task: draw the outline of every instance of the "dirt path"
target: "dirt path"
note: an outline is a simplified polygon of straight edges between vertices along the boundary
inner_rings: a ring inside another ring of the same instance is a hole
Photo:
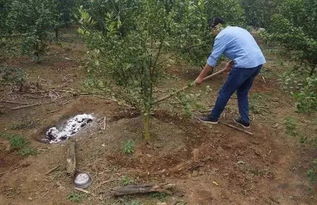
[[[210,126],[203,125],[192,118],[185,117],[180,109],[171,108],[170,104],[161,105],[154,113],[151,127],[153,138],[147,145],[142,139],[142,121],[136,112],[112,100],[89,96],[74,96],[73,90],[81,87],[85,79],[85,75],[80,65],[83,65],[85,48],[77,41],[68,41],[75,34],[69,33],[64,35],[63,49],[55,45],[42,64],[35,65],[26,58],[15,58],[5,61],[7,65],[22,67],[29,75],[29,81],[34,83],[26,90],[19,92],[6,88],[1,91],[2,100],[25,102],[29,104],[41,102],[41,105],[19,110],[10,110],[17,105],[6,104],[0,117],[0,133],[15,133],[25,136],[38,151],[36,155],[25,157],[10,149],[9,141],[0,137],[0,205],[60,205],[74,204],[77,199],[83,204],[165,204],[214,205],[238,204],[245,205],[261,204],[304,205],[317,204],[316,188],[306,178],[306,172],[312,158],[316,156],[312,147],[301,145],[296,137],[291,138],[287,136],[284,124],[285,117],[289,116],[298,120],[298,125],[312,123],[310,127],[299,126],[296,131],[308,135],[315,135],[316,128],[312,121],[315,116],[307,116],[295,113],[291,98],[280,89],[275,77],[265,76],[257,78],[252,94],[258,98],[254,98],[252,111],[253,123],[251,130],[255,136],[250,136],[222,125]],[[96,118],[95,122],[76,137],[79,170],[89,172],[94,180],[89,190],[93,195],[83,194],[74,190],[71,179],[65,174],[65,152],[67,143],[52,145],[44,144],[37,141],[44,135],[45,129],[79,113],[93,113]],[[157,194],[116,199],[108,195],[111,188],[128,183],[173,183],[177,186],[176,194],[171,196]],[[178,68],[169,68],[168,72],[177,76],[179,80],[165,83],[169,86],[180,87],[193,79],[191,75],[196,72],[194,68],[182,70]],[[199,100],[206,110],[214,100],[218,89],[225,77],[221,76],[209,83],[213,88],[202,94]],[[236,101],[232,99],[222,120],[229,123],[236,112]],[[134,153],[129,155],[122,152],[123,148],[129,140],[134,142]],[[268,71],[277,69],[274,56],[267,66]],[[194,88],[189,92],[194,93],[204,88],[206,84],[199,88]],[[19,129],[12,129],[23,123],[27,125]],[[49,174],[47,171],[60,166]],[[159,87],[164,90],[164,86]]]

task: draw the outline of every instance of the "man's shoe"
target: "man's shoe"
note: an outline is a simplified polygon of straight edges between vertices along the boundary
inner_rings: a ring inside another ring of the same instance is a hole
[[[199,121],[210,124],[218,124],[218,119],[216,120],[217,119],[213,119],[207,116],[208,117],[200,117],[199,118],[198,117]]]
[[[241,119],[242,118],[237,118],[239,119],[233,119],[234,122],[239,125],[242,126],[242,127],[247,129],[250,128],[250,123],[243,122]]]

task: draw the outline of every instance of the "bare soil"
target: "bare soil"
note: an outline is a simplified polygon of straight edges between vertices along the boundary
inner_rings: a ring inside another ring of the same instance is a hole
[[[24,102],[30,104],[42,104],[27,108],[14,110],[20,104],[3,103],[0,118],[0,129],[2,133],[16,133],[25,136],[38,151],[37,155],[24,157],[11,149],[8,141],[0,136],[0,205],[60,205],[77,204],[69,199],[70,194],[77,193],[82,197],[81,204],[93,205],[98,204],[135,204],[163,204],[216,205],[237,204],[246,205],[261,204],[310,205],[317,204],[316,187],[307,180],[306,173],[317,153],[314,147],[299,143],[299,138],[287,136],[284,123],[285,117],[293,117],[298,123],[297,132],[310,137],[316,136],[315,114],[307,115],[296,113],[293,100],[280,88],[276,75],[261,75],[256,80],[251,93],[268,97],[254,102],[254,106],[265,106],[259,114],[251,113],[253,121],[250,131],[255,134],[251,136],[222,125],[205,125],[199,122],[193,117],[186,117],[180,108],[173,108],[169,102],[159,106],[153,114],[151,125],[152,139],[146,143],[142,138],[142,119],[136,111],[106,96],[102,97],[98,96],[74,94],[75,90],[80,89],[86,77],[83,66],[85,65],[85,48],[74,32],[64,32],[61,45],[52,45],[50,52],[40,64],[35,64],[26,57],[15,57],[9,58],[1,64],[23,68],[28,74],[28,84],[23,91],[8,87],[2,87],[0,93],[1,101]],[[39,143],[48,127],[53,126],[68,118],[80,113],[93,113],[97,118],[95,122],[76,137],[77,147],[78,170],[90,173],[94,183],[87,189],[91,194],[84,194],[75,191],[71,178],[66,175],[65,164],[67,142],[53,145]],[[177,187],[172,196],[152,195],[115,198],[110,195],[112,188],[130,182],[137,183],[173,183]],[[177,79],[166,79],[159,87],[163,93],[171,87],[180,87],[193,80],[199,72],[199,68],[181,66],[167,68],[168,73],[175,75]],[[205,109],[209,109],[216,97],[218,89],[227,76],[223,75],[190,90],[189,93],[197,93],[208,85],[213,88],[198,99]],[[264,68],[274,74],[284,70],[278,66],[278,57],[270,54],[266,48],[266,55],[271,59]],[[234,96],[229,103],[221,121],[229,123],[237,111]],[[124,154],[123,147],[128,140],[134,140],[135,146],[133,154]],[[35,126],[12,131],[13,125],[28,121],[35,122]]]

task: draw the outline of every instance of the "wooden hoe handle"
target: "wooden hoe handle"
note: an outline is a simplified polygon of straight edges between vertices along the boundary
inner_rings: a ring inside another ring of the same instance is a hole
[[[159,99],[152,104],[155,104],[159,103],[182,92],[195,85],[194,84],[193,82],[188,85],[184,86],[184,87],[169,94]],[[205,77],[203,80],[204,81],[212,78],[216,76],[225,72],[227,70],[223,69],[217,72]]]

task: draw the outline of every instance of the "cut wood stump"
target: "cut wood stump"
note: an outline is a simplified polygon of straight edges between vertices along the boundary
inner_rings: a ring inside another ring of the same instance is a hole
[[[111,194],[114,196],[134,195],[137,194],[146,194],[156,192],[165,193],[171,195],[173,194],[172,189],[176,187],[175,186],[174,184],[164,184],[158,185],[144,184],[140,184],[138,185],[129,185],[121,187],[117,187],[112,190]]]
[[[74,177],[76,173],[76,141],[73,141],[71,140],[68,145],[66,153],[67,158],[66,159],[66,171],[69,176]]]

